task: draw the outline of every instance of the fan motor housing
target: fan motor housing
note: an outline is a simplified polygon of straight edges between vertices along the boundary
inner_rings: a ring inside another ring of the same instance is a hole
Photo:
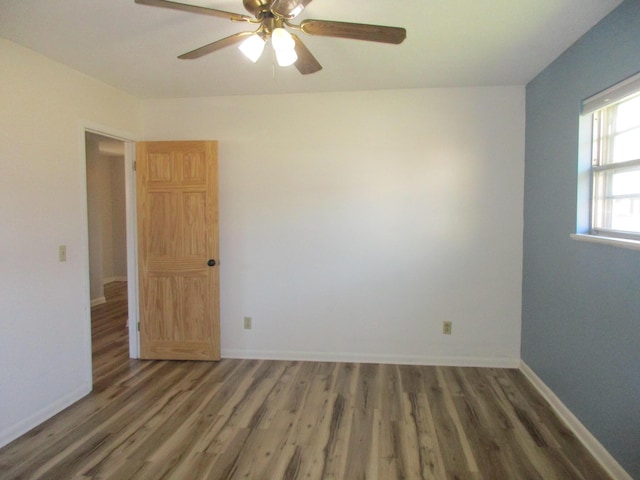
[[[274,0],[243,0],[243,4],[246,10],[253,14],[254,16],[259,17],[262,12],[269,11],[272,4]]]

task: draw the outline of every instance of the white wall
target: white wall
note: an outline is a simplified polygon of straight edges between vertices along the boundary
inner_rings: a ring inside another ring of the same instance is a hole
[[[138,100],[12,43],[0,39],[0,192],[1,257],[0,286],[0,445],[22,433],[89,391],[91,384],[89,365],[89,303],[84,144],[83,125],[103,125],[117,131],[137,134],[140,130],[140,104]],[[64,264],[58,261],[58,245],[67,245],[68,259]]]
[[[110,261],[111,268],[109,277],[104,280],[119,280],[127,278],[127,254],[126,231],[126,199],[125,176],[125,161],[124,156],[110,156],[109,161],[111,186],[110,195],[112,227],[109,233],[112,241],[112,257]]]
[[[102,193],[104,189],[102,187],[105,177],[110,180],[110,176],[106,176],[104,170],[107,165],[98,150],[99,135],[87,132],[86,137],[86,161],[87,195],[88,233],[90,280],[90,297],[92,304],[105,303],[103,278],[105,277],[103,255],[103,228],[101,202]]]
[[[149,140],[178,139],[216,139],[220,141],[221,311],[223,356],[278,358],[343,359],[421,363],[518,365],[520,340],[524,123],[524,88],[503,87],[159,100],[143,101],[144,137]],[[441,335],[443,320],[453,321],[453,336]],[[242,317],[253,316],[253,330],[242,330]]]

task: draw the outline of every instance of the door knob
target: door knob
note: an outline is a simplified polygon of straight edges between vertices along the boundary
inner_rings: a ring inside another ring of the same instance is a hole
[[[216,265],[216,261],[213,259],[209,259],[207,263],[208,266],[211,267],[215,266]]]

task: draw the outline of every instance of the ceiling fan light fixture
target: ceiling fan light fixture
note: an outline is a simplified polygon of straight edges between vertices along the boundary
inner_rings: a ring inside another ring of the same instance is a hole
[[[273,47],[276,51],[295,48],[295,43],[290,33],[283,28],[279,27],[273,29],[272,34],[272,41]]]
[[[277,61],[279,66],[284,67],[292,65],[298,58],[295,49],[295,42],[292,36],[283,28],[274,28],[271,37],[272,45],[275,52]]]
[[[265,47],[265,41],[259,34],[254,34],[249,37],[240,44],[238,48],[246,57],[254,63],[258,61],[262,54]]]
[[[277,62],[280,67],[285,67],[289,66],[293,64],[297,61],[298,57],[294,49],[289,50],[275,50],[276,58]]]

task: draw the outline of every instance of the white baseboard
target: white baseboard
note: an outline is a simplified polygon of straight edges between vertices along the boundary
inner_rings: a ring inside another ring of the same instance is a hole
[[[115,277],[111,277],[105,278],[103,280],[103,284],[107,285],[106,284],[114,282],[125,282],[129,279],[128,278],[127,276],[113,276]]]
[[[91,299],[90,306],[92,307],[106,303],[106,299],[103,295],[102,297],[98,297],[94,299]]]
[[[390,364],[438,366],[482,367],[495,368],[520,368],[520,358],[496,357],[416,356],[406,355],[372,354],[364,354],[321,352],[275,351],[228,349],[222,349],[221,353],[223,358],[273,360],[306,361],[331,362],[371,363]]]
[[[11,426],[0,433],[0,448],[4,446],[55,415],[82,398],[91,392],[91,385],[83,385],[83,386],[61,398],[32,415],[16,424]]]
[[[594,457],[613,478],[617,480],[634,480],[624,469],[578,419],[524,361],[521,361],[520,366],[521,371],[551,406],[554,411],[572,431]]]

